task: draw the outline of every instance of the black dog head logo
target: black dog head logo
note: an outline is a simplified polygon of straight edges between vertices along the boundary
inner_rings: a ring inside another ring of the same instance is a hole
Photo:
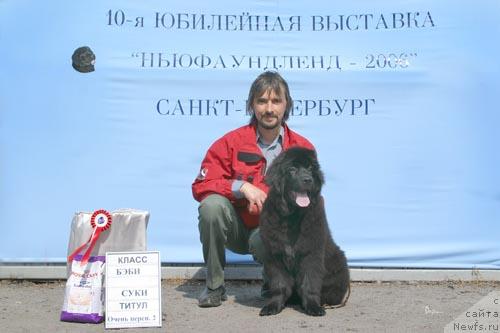
[[[72,67],[79,72],[83,73],[87,73],[92,72],[95,70],[94,66],[96,57],[92,50],[88,46],[84,46],[76,49],[72,56]]]
[[[282,211],[288,211],[293,210],[293,207],[298,208],[306,208],[317,201],[324,181],[324,178],[318,162],[315,151],[304,148],[294,147],[283,152],[275,159],[266,176],[266,181],[272,192],[282,199],[280,206]]]

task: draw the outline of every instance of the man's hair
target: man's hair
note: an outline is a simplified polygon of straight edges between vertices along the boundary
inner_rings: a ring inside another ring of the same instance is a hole
[[[257,121],[252,106],[255,99],[261,96],[268,91],[273,91],[276,95],[281,95],[282,89],[286,100],[286,107],[282,122],[285,123],[289,117],[290,112],[293,107],[293,101],[290,95],[289,88],[287,83],[282,77],[279,73],[272,71],[266,71],[258,76],[252,84],[250,89],[246,107],[247,113],[251,114],[250,124],[256,124]]]

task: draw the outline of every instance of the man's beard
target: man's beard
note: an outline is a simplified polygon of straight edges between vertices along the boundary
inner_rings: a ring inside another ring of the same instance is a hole
[[[257,118],[257,123],[259,127],[269,130],[274,129],[281,125],[279,121],[277,121],[278,119],[277,117],[273,117],[276,121],[275,123],[271,124],[264,122],[264,120],[262,119],[266,118],[266,116],[260,119]]]

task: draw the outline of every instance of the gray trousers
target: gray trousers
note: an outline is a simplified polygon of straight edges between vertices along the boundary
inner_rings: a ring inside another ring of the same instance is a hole
[[[223,196],[216,194],[212,194],[203,199],[199,206],[199,224],[200,240],[203,246],[203,255],[207,271],[206,282],[207,287],[211,289],[215,289],[224,284],[224,268],[226,263],[225,254],[225,248],[239,254],[252,254],[255,260],[261,263],[265,255],[265,250],[261,240],[258,228],[251,230],[246,228],[229,200]]]

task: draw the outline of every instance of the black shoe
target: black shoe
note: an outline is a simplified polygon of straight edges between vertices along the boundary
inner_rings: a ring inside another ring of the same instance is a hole
[[[223,301],[227,300],[227,298],[226,291],[224,286],[221,286],[215,289],[211,289],[207,287],[206,286],[199,298],[199,304],[197,304],[201,307],[216,307],[221,305],[221,301]]]

